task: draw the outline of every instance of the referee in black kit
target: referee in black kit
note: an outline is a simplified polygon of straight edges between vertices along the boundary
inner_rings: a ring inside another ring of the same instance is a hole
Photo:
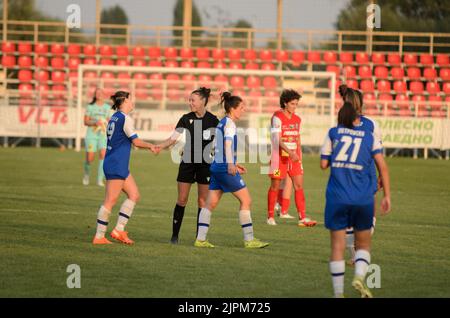
[[[217,117],[206,110],[211,90],[204,87],[195,90],[190,94],[189,101],[191,112],[182,116],[178,122],[172,136],[162,143],[156,146],[161,150],[169,147],[176,143],[180,135],[184,132],[186,133],[186,142],[184,147],[177,180],[178,184],[178,196],[173,215],[173,230],[171,240],[171,244],[178,244],[178,239],[186,205],[188,201],[191,185],[196,181],[198,188],[198,204],[197,223],[200,210],[205,206],[209,186],[210,172],[209,168],[212,161],[212,148],[215,129],[219,121]]]

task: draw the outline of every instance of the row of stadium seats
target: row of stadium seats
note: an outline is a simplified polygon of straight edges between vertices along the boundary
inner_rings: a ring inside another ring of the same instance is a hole
[[[191,59],[206,60],[211,59],[215,61],[224,60],[238,61],[242,60],[249,61],[259,60],[269,62],[290,62],[297,64],[304,62],[334,64],[339,62],[343,64],[351,64],[355,62],[359,64],[379,64],[398,65],[403,64],[408,65],[449,66],[450,62],[448,54],[438,54],[434,55],[426,53],[419,54],[409,53],[382,53],[376,52],[371,55],[365,52],[341,52],[327,51],[323,52],[317,51],[292,51],[263,49],[259,50],[249,49],[233,49],[185,48],[179,49],[172,47],[167,48],[135,46],[136,47],[102,45],[97,48],[95,45],[89,44],[83,46],[76,44],[65,45],[58,43],[51,44],[41,43],[34,44],[27,42],[16,43],[10,42],[3,42],[1,48],[4,54],[16,53],[23,54],[31,54],[59,56],[65,54],[75,56],[126,57],[130,56],[137,57],[147,57],[157,59],[163,57],[167,59],[182,59],[187,60]]]

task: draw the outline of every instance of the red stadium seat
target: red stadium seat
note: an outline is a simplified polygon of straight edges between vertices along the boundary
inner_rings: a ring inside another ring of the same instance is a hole
[[[86,79],[91,80],[93,80],[97,78],[97,73],[94,71],[87,71],[83,73],[83,77]]]
[[[376,66],[374,70],[374,76],[380,79],[384,79],[388,77],[389,71],[388,73],[388,68],[384,66]]]
[[[46,98],[49,94],[49,87],[48,85],[44,83],[40,83],[37,87],[37,93],[41,95],[39,96],[42,98]]]
[[[417,65],[417,55],[410,53],[405,53],[403,57],[403,60],[405,64],[410,65]]]
[[[213,78],[209,75],[202,74],[198,76],[198,81],[200,86],[204,86],[208,87],[211,86],[212,79]]]
[[[257,70],[259,69],[259,65],[258,64],[253,62],[250,62],[246,64],[245,69],[250,70]]]
[[[60,69],[64,68],[65,64],[64,58],[60,57],[55,57],[51,59],[51,67],[56,69]]]
[[[437,77],[437,73],[436,69],[432,68],[425,68],[424,71],[423,76],[424,74],[425,79],[432,80],[436,79]]]
[[[18,52],[21,54],[31,54],[32,52],[32,44],[29,42],[22,42],[18,43]]]
[[[352,63],[353,61],[353,53],[351,52],[341,52],[340,55],[340,62],[346,64]]]
[[[446,66],[450,64],[450,59],[448,54],[437,54],[436,57],[436,63],[440,66]]]
[[[185,89],[189,90],[189,95],[194,90],[196,83],[196,76],[192,74],[184,74],[181,79],[184,81],[184,85]]]
[[[244,90],[240,89],[234,89],[231,91],[232,95],[243,97],[247,95],[246,94]]]
[[[69,44],[67,48],[67,53],[70,55],[80,55],[81,51],[81,49],[80,45],[76,44]]]
[[[38,43],[34,45],[34,52],[37,54],[47,54],[48,52],[48,45],[44,43]]]
[[[119,57],[128,57],[129,53],[129,49],[128,46],[117,46],[116,49],[116,55]]]
[[[238,70],[243,68],[241,63],[237,62],[231,62],[229,65],[229,69],[235,69],[235,70],[237,69]]]
[[[391,85],[389,81],[385,80],[378,80],[377,83],[377,90],[380,92],[390,92],[391,88]]]
[[[5,67],[14,67],[16,64],[16,58],[12,55],[6,55],[6,54],[2,56],[2,65]]]
[[[86,56],[95,56],[96,52],[96,47],[94,45],[88,44],[83,47],[83,54]]]
[[[3,42],[2,45],[2,52],[5,53],[14,53],[16,51],[16,47],[14,43],[10,42]]]
[[[18,63],[19,67],[24,68],[28,68],[32,66],[33,62],[31,57],[29,56],[23,55],[18,58]]]
[[[443,91],[446,95],[450,95],[450,82],[447,82],[443,83]]]
[[[146,55],[145,48],[141,46],[136,46],[132,48],[132,55],[135,57],[145,57]]]
[[[437,110],[441,108],[442,104],[442,97],[438,95],[430,95],[428,98],[429,103],[432,110]]]
[[[400,109],[401,108],[409,108],[409,99],[407,95],[401,94],[397,94],[396,98],[395,99],[396,102]]]
[[[259,88],[261,85],[261,81],[259,77],[255,76],[248,76],[246,81],[247,87],[252,88]]]
[[[364,114],[368,116],[375,116],[380,115],[380,111],[377,106],[378,105],[366,105],[363,110]]]
[[[421,75],[421,72],[419,68],[417,67],[411,67],[407,69],[407,75],[411,80],[416,79],[420,79]]]
[[[109,45],[101,45],[99,49],[99,54],[102,56],[112,56],[113,54],[113,48]]]
[[[20,83],[18,87],[19,93],[21,97],[28,96],[30,96],[32,94],[33,90],[33,85],[28,83]]]
[[[414,82],[410,82],[410,91],[415,94],[422,94],[424,89],[423,83],[418,81],[412,81]]]
[[[365,65],[363,65],[359,67],[358,71],[358,75],[362,78],[371,78],[372,76],[372,72],[369,66]]]
[[[356,62],[359,64],[368,64],[369,62],[369,55],[365,52],[357,52],[355,55]]]
[[[362,80],[360,84],[360,87],[363,92],[373,92],[374,90],[374,84],[372,80]]]
[[[100,65],[106,65],[110,66],[114,65],[114,61],[112,59],[108,58],[103,58],[101,59],[100,60]]]
[[[51,46],[50,50],[53,55],[61,55],[65,53],[65,46],[63,44],[55,43],[53,44],[51,44]]]
[[[181,67],[184,68],[194,68],[195,66],[193,62],[191,61],[182,61],[181,63]]]
[[[46,57],[42,56],[37,56],[34,61],[34,65],[39,68],[44,68],[48,67],[48,59]]]
[[[134,66],[141,67],[145,67],[146,65],[146,61],[143,59],[133,59],[132,64]]]
[[[441,80],[448,81],[450,80],[450,69],[448,68],[441,68],[439,72],[439,77],[443,79]]]
[[[268,77],[264,77],[263,82],[263,86],[265,89],[269,89],[276,88],[278,85],[276,78],[272,76],[266,76]]]
[[[173,68],[178,67],[178,65],[177,61],[173,60],[166,60],[165,65],[165,67]]]
[[[356,68],[354,66],[350,65],[345,65],[343,68],[343,73],[345,77],[350,78],[355,78],[356,76]]]
[[[257,55],[255,51],[256,50],[250,49],[246,49],[244,52],[244,59],[248,61],[253,61],[257,59]]]
[[[420,63],[424,65],[430,65],[434,64],[434,60],[433,55],[429,54],[421,54],[420,57]]]
[[[197,64],[197,68],[211,68],[211,64],[207,61],[199,61]]]
[[[273,112],[279,109],[279,96],[277,91],[273,90],[266,90],[264,94],[265,99],[264,102],[264,111],[267,112]]]
[[[194,53],[192,48],[181,48],[180,51],[180,57],[183,59],[192,59],[194,57]]]
[[[81,62],[79,58],[77,57],[70,57],[68,60],[68,68],[71,70],[77,70],[79,65]]]
[[[261,112],[259,100],[260,99],[262,95],[260,91],[257,89],[252,89],[249,93],[247,98],[248,104],[250,107],[250,111],[253,112]]]
[[[162,67],[162,62],[159,60],[153,60],[149,62],[148,66],[153,67]]]
[[[216,61],[213,65],[213,68],[216,69],[226,69],[227,67],[227,66],[224,62],[220,61],[217,62]]]
[[[148,56],[152,59],[157,59],[161,57],[161,51],[160,47],[149,47],[148,52]]]
[[[346,81],[346,85],[350,88],[354,89],[358,89],[358,81],[353,79],[349,79]]]
[[[277,50],[276,53],[276,58],[278,62],[287,62],[289,59],[289,55],[287,51],[281,50]]]
[[[372,63],[377,64],[384,64],[385,62],[385,55],[383,53],[375,52],[376,53],[372,53]]]
[[[116,61],[116,65],[119,66],[129,66],[130,64],[127,59],[121,58],[123,59],[117,59]]]
[[[328,65],[326,68],[326,72],[334,72],[336,74],[336,78],[338,78],[340,75],[340,67],[336,65]]]
[[[212,50],[212,56],[213,60],[221,60],[225,59],[225,53],[224,49],[220,49],[216,48]]]
[[[126,81],[130,80],[131,78],[130,74],[127,72],[120,72],[119,74],[118,72],[117,79],[121,80]]]
[[[320,54],[320,52],[314,51],[309,51],[307,55],[308,62],[313,63],[320,63],[321,59]]]
[[[397,79],[403,79],[404,77],[404,69],[400,67],[392,67],[391,70],[391,74],[392,78]]]
[[[41,83],[46,82],[48,81],[50,77],[48,72],[43,70],[38,70],[40,71],[36,71],[34,75],[35,76],[35,80]]]
[[[209,59],[210,55],[210,51],[209,48],[197,48],[196,51],[196,55],[197,59],[201,60],[205,60]]]
[[[57,84],[52,86],[51,91],[54,97],[57,98],[64,98],[66,94],[66,89],[65,85]]]
[[[267,49],[264,49],[259,52],[259,57],[261,61],[271,62],[273,58],[272,53],[273,52]]]
[[[431,82],[429,82],[426,83],[426,89],[429,94],[436,94],[440,93],[440,88],[438,83],[429,81]]]
[[[240,60],[241,58],[241,51],[238,49],[228,49],[228,52],[227,50],[229,60]]]
[[[291,55],[291,58],[294,65],[299,65],[303,63],[305,59],[305,53],[302,51],[293,51]]]
[[[337,55],[336,52],[328,51],[327,51],[323,53],[323,59],[326,63],[331,64],[332,64],[336,63],[337,59]]]
[[[400,54],[396,53],[388,53],[388,57],[387,59],[389,64],[392,65],[397,65],[401,64],[401,58]]]
[[[222,83],[228,82],[228,78],[224,75],[218,75],[214,77],[214,82],[224,82]]]
[[[96,58],[86,58],[83,60],[83,64],[92,65],[96,65],[97,63]]]
[[[415,109],[418,109],[418,113],[417,111],[419,117],[425,117],[429,115],[429,113],[426,107],[426,101],[424,96],[422,95],[416,95],[412,97],[412,101]]]
[[[158,73],[152,73],[149,77],[149,81],[152,85],[154,87],[162,87],[162,84],[163,78],[162,74]]]
[[[237,88],[243,88],[245,86],[245,82],[243,77],[241,76],[233,75],[235,76],[231,76],[230,80],[230,84],[232,88],[236,89]]]
[[[276,69],[275,65],[271,63],[263,63],[261,66],[261,70],[272,71]]]
[[[169,89],[167,92],[167,96],[168,100],[173,102],[177,102],[181,101],[181,95],[178,89]]]
[[[394,81],[393,87],[394,91],[398,93],[403,93],[407,92],[407,86],[406,82],[398,80],[400,81]]]
[[[65,73],[62,71],[53,71],[51,74],[51,80],[56,83],[61,83],[65,81]]]
[[[179,84],[180,78],[178,74],[169,74],[164,78],[166,79],[168,88],[179,88],[180,85]]]
[[[378,99],[381,105],[381,109],[383,110],[387,109],[389,113],[390,108],[391,110],[392,108],[392,103],[393,99],[392,95],[388,94],[381,94]]]

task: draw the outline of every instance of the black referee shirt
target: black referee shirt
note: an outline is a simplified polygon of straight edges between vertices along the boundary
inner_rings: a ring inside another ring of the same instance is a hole
[[[218,118],[207,110],[205,114],[202,118],[198,118],[194,112],[187,113],[181,117],[176,126],[176,130],[180,133],[186,132],[186,143],[183,150],[182,162],[187,163],[210,164],[212,160],[213,141],[215,133],[215,129],[219,122]]]

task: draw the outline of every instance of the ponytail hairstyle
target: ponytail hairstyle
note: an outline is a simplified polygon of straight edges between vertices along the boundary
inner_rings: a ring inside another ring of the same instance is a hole
[[[125,99],[129,98],[130,93],[128,92],[122,91],[117,91],[113,96],[112,94],[111,99],[113,102],[112,109],[115,110],[119,110],[121,105],[124,103]]]
[[[341,108],[338,113],[338,125],[341,125],[347,128],[352,129],[354,128],[353,123],[357,118],[358,114],[356,110],[351,103],[347,102],[345,102],[343,106]]]
[[[220,102],[223,106],[227,114],[230,113],[231,109],[237,108],[242,101],[242,98],[238,96],[234,95],[233,95],[229,92],[226,91],[221,94],[221,102]]]
[[[344,102],[348,102],[352,104],[358,114],[362,114],[362,110],[363,98],[361,92],[358,91],[348,87],[347,85],[343,84],[344,85],[340,85],[338,89],[341,96]]]
[[[283,90],[280,96],[280,106],[283,110],[284,109],[286,104],[293,100],[298,100],[302,97],[298,92],[293,89],[287,89]]]
[[[192,92],[191,94],[196,94],[200,96],[201,98],[205,100],[204,106],[206,106],[208,104],[208,100],[210,96],[211,89],[209,89],[205,87],[200,87]]]
[[[94,95],[92,100],[90,104],[90,105],[94,105],[95,104],[97,100],[96,96],[97,92],[97,91],[101,88],[97,87],[96,88],[94,91]]]

